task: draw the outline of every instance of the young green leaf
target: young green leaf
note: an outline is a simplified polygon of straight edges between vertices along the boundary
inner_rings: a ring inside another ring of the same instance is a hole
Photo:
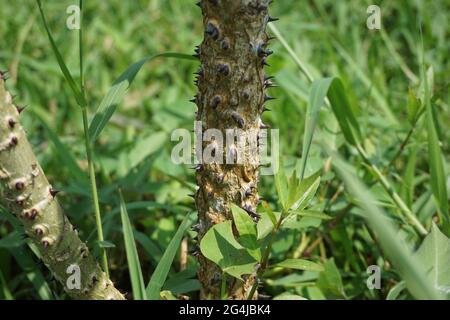
[[[316,193],[320,184],[320,170],[317,173],[303,180],[297,185],[289,185],[289,190],[296,190],[292,194],[294,195],[288,199],[287,208],[291,210],[302,210],[309,205],[310,202]]]
[[[330,259],[325,262],[324,267],[323,265],[324,270],[320,273],[319,278],[317,283],[319,287],[324,293],[328,293],[332,297],[341,298],[345,298],[346,296],[343,283],[342,278],[336,265],[334,259]]]
[[[120,200],[121,217],[122,223],[125,248],[129,270],[130,277],[133,294],[133,298],[136,300],[146,300],[147,298],[143,277],[138,254],[133,233],[133,229],[130,222],[127,211],[125,203],[121,192],[119,192]]]
[[[324,220],[328,220],[332,219],[332,217],[323,213],[318,211],[308,210],[293,210],[288,212],[290,213],[288,214],[294,214],[299,216],[315,218]]]
[[[249,254],[257,260],[257,261],[261,261],[261,251],[260,246],[258,242],[257,225],[248,214],[248,213],[236,205],[234,204],[230,204],[234,222],[239,233],[239,242],[248,250]]]
[[[192,223],[193,221],[193,214],[188,214],[184,219],[169,244],[161,259],[156,268],[148,284],[146,290],[148,299],[153,300],[159,300],[161,290],[164,284],[183,237],[185,233]]]
[[[288,199],[288,181],[284,170],[284,166],[282,161],[280,160],[278,164],[278,169],[276,174],[275,175],[275,186],[276,188],[279,201],[282,207],[286,210],[288,209],[287,203]]]
[[[272,266],[273,267],[278,267],[291,269],[307,271],[315,271],[320,272],[324,270],[323,266],[314,262],[302,259],[287,259],[283,261]]]
[[[277,218],[274,213],[272,209],[269,204],[265,201],[263,201],[262,204],[263,207],[265,212],[269,218],[275,228],[276,224],[277,226]]]
[[[233,234],[231,221],[225,221],[210,228],[201,241],[200,248],[203,255],[208,259],[220,266],[221,269],[228,274],[234,277],[242,280],[242,275],[251,274],[255,271],[255,267],[257,262],[242,245],[237,242]]]
[[[275,212],[271,211],[274,217],[270,218],[266,211],[263,211],[259,214],[261,215],[261,219],[259,221],[257,225],[258,236],[258,240],[262,240],[272,232],[281,216],[281,212]],[[275,220],[275,225],[273,221],[273,220]]]

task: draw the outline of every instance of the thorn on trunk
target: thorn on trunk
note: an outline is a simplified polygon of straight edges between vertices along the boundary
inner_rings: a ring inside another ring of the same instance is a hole
[[[7,76],[8,72],[9,71],[0,71],[0,80],[6,81],[8,78]]]
[[[226,76],[228,76],[230,73],[230,68],[228,64],[219,64],[218,68],[218,72]]]
[[[221,41],[221,45],[220,43],[222,49],[225,50],[229,49],[230,45],[228,41],[228,40],[225,39]]]
[[[16,106],[17,112],[20,114],[28,107],[26,106]]]
[[[211,102],[211,104],[210,105],[212,109],[216,109],[220,104],[222,100],[222,98],[218,95],[216,96],[215,96]]]
[[[18,138],[15,136],[13,136],[10,141],[9,144],[10,147],[13,147],[18,145]]]
[[[51,187],[49,191],[52,197],[55,198],[58,193],[60,193],[60,191],[52,188]]]
[[[242,129],[245,125],[245,121],[235,110],[231,115],[234,121],[237,123],[238,127]]]
[[[9,117],[8,124],[11,129],[15,129],[14,128],[17,123],[15,120],[16,119],[10,118]]]
[[[219,38],[220,32],[217,26],[215,25],[211,22],[209,22],[206,27],[205,32],[208,35],[215,40],[216,40]]]

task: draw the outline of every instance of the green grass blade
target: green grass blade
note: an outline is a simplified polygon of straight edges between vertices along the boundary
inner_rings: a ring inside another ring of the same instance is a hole
[[[430,169],[430,174],[432,191],[434,196],[440,217],[444,225],[445,232],[448,236],[450,234],[450,230],[448,197],[446,185],[446,177],[443,160],[443,155],[439,143],[438,135],[436,130],[437,126],[433,113],[431,102],[431,92],[427,75],[423,71],[423,78],[425,90],[425,95],[426,119],[428,138],[428,157]]]
[[[44,27],[48,36],[51,46],[61,70],[71,89],[79,106],[83,108],[87,106],[87,102],[86,102],[85,98],[76,84],[71,74],[66,65],[62,56],[59,51],[53,38],[49,28],[43,11],[42,4],[41,0],[36,0],[38,5],[39,10],[43,21]]]
[[[268,25],[270,29],[274,34],[276,37],[285,48],[291,57],[297,65],[303,74],[307,77],[308,81],[313,82],[313,77],[311,73],[309,71],[305,63],[299,58],[295,52],[288,43],[281,33],[273,23],[269,23]]]
[[[5,300],[14,300],[14,296],[13,295],[9,289],[2,272],[0,269],[0,297],[1,297]]]
[[[345,138],[347,142],[353,145],[357,145],[360,144],[362,139],[361,132],[358,122],[351,106],[345,90],[344,86],[342,82],[339,78],[334,78],[329,88],[328,95],[332,109],[338,121]]]
[[[401,293],[406,287],[406,285],[404,281],[401,281],[396,284],[396,285],[392,287],[388,294],[386,298],[386,300],[397,300],[398,297]]]
[[[108,92],[101,102],[90,124],[89,131],[89,135],[92,142],[96,140],[114,113],[118,105],[122,100],[137,74],[146,63],[160,57],[190,60],[197,60],[192,55],[169,52],[158,54],[143,59],[133,64],[117,79],[113,83]]]
[[[315,271],[320,272],[324,270],[323,266],[317,263],[308,260],[300,259],[287,259],[283,261],[271,266],[272,268],[276,268],[278,267],[297,270],[308,271]]]
[[[10,252],[14,257],[20,267],[23,271],[27,279],[31,282],[41,300],[50,300],[54,299],[52,292],[49,285],[46,280],[39,268],[36,268],[36,263],[33,259],[30,253],[28,248],[25,246],[21,246],[23,247],[10,249]]]
[[[50,300],[54,299],[51,289],[45,278],[39,268],[36,267],[36,263],[31,254],[32,251],[40,260],[40,254],[32,242],[27,242],[28,246],[23,245],[18,247],[16,246],[12,246],[7,248],[10,253],[15,259],[17,263],[22,270],[26,278],[31,282],[41,300]],[[6,209],[0,206],[0,212],[15,229],[23,232],[21,225],[17,218],[13,216],[10,212],[5,210]]]
[[[317,123],[318,116],[332,82],[334,78],[324,78],[313,82],[309,99],[308,107],[305,122],[305,127],[303,143],[302,157],[300,173],[300,179],[303,180],[306,168],[309,153],[313,137]]]
[[[189,227],[192,223],[193,214],[188,214],[184,219],[174,236],[170,242],[169,245],[164,253],[149,282],[146,290],[148,299],[153,300],[159,300],[161,290],[165,282],[169,272],[174,259],[179,247],[184,234]]]
[[[364,216],[373,230],[377,235],[380,243],[389,259],[390,259],[398,272],[405,282],[412,295],[419,299],[441,299],[442,297],[437,291],[429,280],[426,270],[419,260],[413,255],[412,246],[407,243],[393,222],[386,215],[384,211],[374,204],[375,200],[368,189],[357,177],[353,172],[353,168],[340,158],[340,156],[330,151],[327,152],[333,157],[333,163],[337,172],[345,182],[348,190],[354,196],[358,198],[358,202],[363,210]]]
[[[355,114],[347,96],[343,83],[339,78],[334,77],[317,80],[313,83],[310,100],[311,112],[314,113],[318,113],[318,109],[323,102],[326,96],[328,96],[330,106],[338,122],[342,132],[347,142],[353,145],[359,145],[362,139],[361,130]],[[304,150],[310,147],[310,139],[312,139],[313,127],[307,127],[308,132],[305,132],[305,143]],[[311,122],[310,126],[315,125],[316,120],[311,115]],[[304,158],[302,162],[306,162]],[[315,116],[317,119],[317,114]]]
[[[125,247],[129,270],[134,300],[147,300],[145,286],[137,250],[133,233],[133,229],[130,222],[125,203],[121,191],[120,193],[120,200],[121,218],[122,222]]]
[[[415,177],[415,173],[417,161],[417,145],[414,145],[411,149],[407,163],[405,169],[402,188],[401,187],[403,198],[405,199],[406,205],[411,209],[413,205],[414,195],[415,183],[414,181]]]
[[[338,42],[334,40],[332,42],[339,54],[346,60],[348,67],[354,71],[354,73],[368,89],[370,89],[373,95],[374,99],[377,103],[381,110],[385,115],[388,122],[393,125],[397,125],[399,122],[397,118],[393,112],[390,108],[386,100],[376,86],[374,86],[373,82],[369,76],[367,76],[358,64],[344,48]]]

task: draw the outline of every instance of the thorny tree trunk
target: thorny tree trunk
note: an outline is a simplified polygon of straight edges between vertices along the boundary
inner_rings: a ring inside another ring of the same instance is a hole
[[[202,10],[205,35],[203,42],[196,50],[202,64],[198,74],[198,92],[194,100],[198,106],[197,121],[201,121],[203,131],[210,129],[219,129],[225,138],[225,129],[240,129],[244,133],[258,133],[264,126],[261,121],[261,114],[265,111],[264,103],[271,99],[266,93],[266,88],[270,86],[270,78],[263,73],[267,57],[272,52],[266,47],[270,38],[264,29],[271,20],[268,14],[268,7],[272,0],[202,0],[199,4]],[[199,233],[199,241],[213,225],[232,218],[228,203],[235,203],[244,209],[256,222],[258,218],[256,210],[259,200],[257,189],[258,180],[259,156],[258,152],[248,152],[248,147],[243,154],[243,163],[236,165],[231,164],[203,163],[197,167],[196,179],[199,188],[196,194],[196,203],[199,215],[199,222],[196,228]],[[200,264],[198,275],[202,286],[201,299],[220,299],[221,270],[197,252]],[[228,276],[227,295],[232,299],[245,299],[255,281],[254,276],[247,276],[243,282]],[[235,146],[224,148],[222,157],[235,156]],[[202,147],[222,151],[220,146],[211,145],[215,142],[204,142]]]
[[[52,272],[56,279],[63,284],[67,293],[75,299],[92,299],[107,300],[114,299],[123,300],[123,295],[114,286],[89,252],[88,248],[79,238],[76,230],[70,223],[55,198],[57,192],[50,185],[33,152],[18,118],[21,110],[14,105],[10,93],[5,90],[4,73],[0,72],[0,181],[3,188],[3,202],[23,224],[25,232],[31,239],[38,249],[42,260]],[[74,278],[68,279],[72,275],[80,270],[80,288],[69,288],[68,284],[72,286],[77,284]]]

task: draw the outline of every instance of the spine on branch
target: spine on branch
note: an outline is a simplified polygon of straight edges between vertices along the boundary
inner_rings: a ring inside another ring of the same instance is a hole
[[[121,300],[125,297],[116,289],[111,281],[101,269],[91,254],[85,243],[81,241],[75,229],[64,214],[56,198],[57,191],[50,185],[32,150],[31,146],[22,127],[19,122],[19,115],[22,110],[14,105],[10,93],[6,91],[4,73],[0,72],[0,182],[3,188],[3,201],[12,213],[22,222],[26,234],[32,239],[39,251],[42,260],[51,271],[56,279],[63,285],[67,293],[75,299]],[[79,282],[73,278],[73,282],[69,278],[79,270]]]
[[[265,127],[261,120],[261,114],[267,109],[263,106],[271,97],[266,94],[266,89],[271,86],[270,78],[263,73],[267,58],[272,52],[267,47],[270,38],[266,31],[267,23],[273,20],[268,14],[268,7],[272,0],[203,0],[198,3],[203,12],[204,39],[201,45],[195,49],[201,63],[196,81],[198,92],[194,99],[198,108],[196,121],[201,123],[202,130],[217,129],[225,138],[231,128],[238,136],[244,136],[250,139],[243,144],[230,144],[227,137],[227,146],[221,148],[216,141],[203,141],[202,150],[212,150],[213,157],[216,151],[221,153],[222,163],[212,162],[207,164],[204,158],[201,165],[197,166],[196,178],[199,189],[196,194],[196,204],[199,215],[198,231],[200,240],[213,225],[228,220],[233,220],[229,204],[234,203],[246,210],[256,223],[259,217],[255,212],[259,201],[257,188],[259,177],[258,169],[260,161],[258,151],[250,146],[251,137],[259,137],[260,129]],[[198,275],[202,286],[201,299],[220,299],[221,270],[197,252],[200,265]],[[232,299],[245,299],[254,283],[254,276],[249,276],[242,281],[228,277],[227,284],[227,295]],[[229,159],[237,158],[238,151],[243,159],[235,164],[230,164]]]

